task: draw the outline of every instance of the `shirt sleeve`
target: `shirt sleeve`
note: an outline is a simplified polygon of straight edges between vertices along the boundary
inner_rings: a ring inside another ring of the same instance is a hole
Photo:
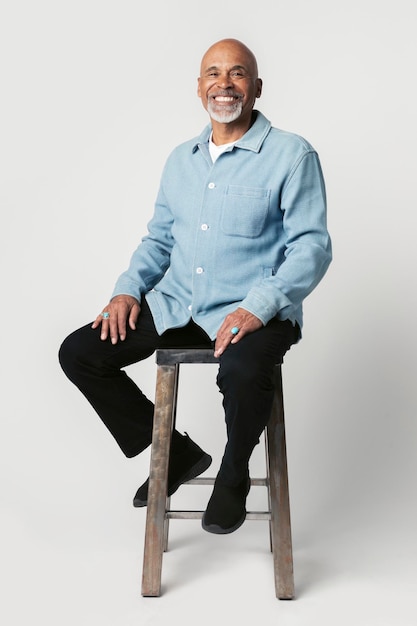
[[[332,258],[331,240],[327,229],[325,184],[318,156],[314,149],[303,153],[293,167],[283,188],[280,207],[283,212],[283,227],[285,235],[285,259],[278,268],[275,275],[267,278],[252,288],[240,305],[255,315],[265,324],[276,315],[281,319],[295,320],[294,314],[304,300],[318,284],[325,274]]]
[[[143,294],[148,292],[159,282],[166,272],[169,266],[171,252],[173,245],[172,229],[173,219],[172,214],[168,206],[161,186],[158,195],[153,216],[148,225],[148,232],[132,255],[128,269],[120,275],[113,290],[112,297],[123,294],[130,295],[136,298],[140,301]]]

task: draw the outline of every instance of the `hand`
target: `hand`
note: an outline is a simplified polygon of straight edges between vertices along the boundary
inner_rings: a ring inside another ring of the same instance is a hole
[[[103,314],[99,314],[92,325],[93,330],[101,325],[101,333],[100,338],[104,341],[110,336],[112,344],[116,344],[119,338],[123,342],[126,337],[126,323],[128,322],[129,326],[132,330],[136,330],[136,324],[140,311],[140,305],[137,299],[128,295],[121,295],[113,297],[110,303],[102,310],[109,314],[108,318],[103,318]]]
[[[217,357],[222,354],[230,343],[235,344],[247,334],[255,331],[262,327],[263,325],[262,321],[250,312],[244,309],[239,307],[232,313],[227,315],[217,334],[214,352],[214,356]],[[240,331],[235,335],[231,333],[231,329],[235,327]]]

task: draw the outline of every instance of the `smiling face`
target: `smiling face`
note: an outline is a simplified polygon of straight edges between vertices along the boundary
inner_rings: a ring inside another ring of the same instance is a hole
[[[256,98],[261,96],[262,82],[258,77],[256,59],[250,50],[239,41],[231,39],[225,39],[211,46],[202,59],[200,75],[198,82],[198,94],[213,123],[232,125],[233,129],[239,131],[243,134],[249,128],[251,121],[251,114]]]

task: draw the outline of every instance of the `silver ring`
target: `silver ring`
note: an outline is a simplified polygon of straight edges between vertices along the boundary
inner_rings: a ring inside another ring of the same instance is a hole
[[[103,319],[108,319],[110,317],[110,313],[108,312],[102,312],[101,315]]]

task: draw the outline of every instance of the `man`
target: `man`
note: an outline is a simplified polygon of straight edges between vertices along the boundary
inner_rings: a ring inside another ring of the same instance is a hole
[[[219,360],[218,385],[223,397],[227,435],[224,454],[202,523],[204,530],[221,534],[233,532],[244,522],[246,499],[250,484],[248,466],[250,456],[269,418],[273,397],[273,368],[291,346],[299,340],[302,323],[302,302],[323,277],[331,260],[331,245],[326,226],[326,206],[324,184],[318,157],[311,145],[301,137],[272,128],[270,122],[252,107],[263,91],[254,55],[243,43],[229,38],[213,44],[202,59],[197,91],[211,122],[199,137],[176,147],[165,166],[152,220],[126,271],[118,279],[111,300],[92,324],[81,328],[67,338],[60,349],[60,361],[65,372],[89,400],[128,458],[137,455],[151,443],[153,406],[121,368],[150,356],[157,347],[199,346],[212,347]],[[170,495],[184,482],[207,470],[212,458],[187,436],[174,431],[172,439],[168,491]],[[136,491],[134,506],[147,505],[148,480]]]

